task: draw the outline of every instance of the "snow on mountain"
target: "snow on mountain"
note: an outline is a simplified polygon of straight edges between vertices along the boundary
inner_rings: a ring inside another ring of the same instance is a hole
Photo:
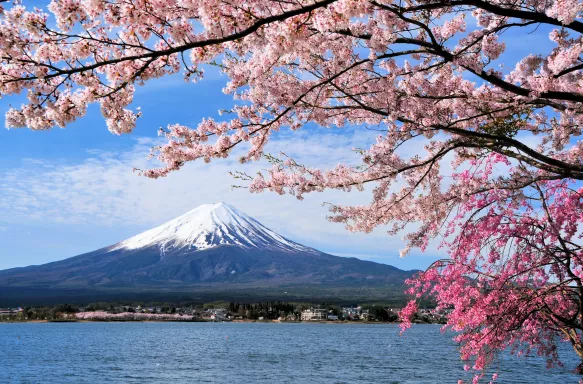
[[[302,252],[319,253],[318,251],[291,241],[274,232],[246,214],[227,204],[221,203],[202,205],[173,220],[114,245],[109,250],[132,250],[155,246],[159,247],[162,251],[174,249],[201,250],[212,248],[221,245],[229,245],[267,250],[290,252]]]

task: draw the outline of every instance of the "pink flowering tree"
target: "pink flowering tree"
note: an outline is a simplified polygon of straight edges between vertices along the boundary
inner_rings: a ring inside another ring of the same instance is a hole
[[[224,158],[240,144],[247,149],[240,162],[262,159],[271,136],[283,129],[299,130],[308,123],[340,127],[373,127],[381,132],[372,147],[361,151],[362,165],[341,164],[332,169],[315,169],[288,158],[272,159],[272,168],[256,176],[241,175],[252,192],[271,191],[301,196],[329,189],[363,189],[370,184],[371,204],[360,206],[331,205],[332,221],[344,223],[349,230],[366,232],[388,224],[390,235],[405,231],[406,253],[412,248],[424,249],[436,238],[451,256],[411,281],[411,292],[416,299],[429,295],[451,313],[447,327],[457,331],[463,359],[471,360],[478,373],[502,350],[545,355],[551,365],[560,363],[556,345],[568,341],[583,360],[583,255],[580,248],[582,158],[581,127],[583,120],[583,2],[579,0],[304,0],[124,0],[53,0],[43,12],[8,3],[0,21],[0,95],[26,94],[27,102],[8,111],[5,125],[40,130],[64,126],[84,116],[89,103],[98,103],[110,131],[116,134],[131,133],[141,112],[131,106],[136,87],[147,85],[149,80],[181,72],[187,81],[202,81],[206,65],[218,66],[230,80],[224,90],[239,100],[227,120],[204,119],[197,127],[170,125],[162,131],[168,143],[153,150],[163,167],[144,171],[145,176],[159,178],[191,161]],[[548,39],[546,51],[522,56],[511,62],[503,58],[520,48],[522,38],[536,30]],[[404,326],[417,307],[414,300],[403,311]]]

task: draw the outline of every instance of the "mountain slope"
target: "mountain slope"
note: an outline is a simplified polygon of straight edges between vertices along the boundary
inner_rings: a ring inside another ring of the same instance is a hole
[[[154,229],[149,230],[113,246],[110,250],[116,250],[120,249],[129,250],[144,248],[155,245],[164,250],[168,248],[175,249],[203,250],[221,245],[234,245],[240,247],[289,252],[318,252],[312,249],[288,240],[267,228],[257,221],[240,211],[225,203],[202,205],[195,209]]]
[[[333,256],[288,240],[267,228],[251,217],[224,203],[201,206],[167,223],[109,247],[60,261],[42,265],[0,271],[0,303],[4,292],[12,292],[16,289],[61,291],[66,290],[108,290],[112,292],[122,292],[132,290],[196,291],[202,289],[234,290],[247,288],[308,286],[324,289],[335,287],[388,288],[394,289],[401,286],[406,278],[412,275],[413,271],[403,271],[391,266],[357,259]]]

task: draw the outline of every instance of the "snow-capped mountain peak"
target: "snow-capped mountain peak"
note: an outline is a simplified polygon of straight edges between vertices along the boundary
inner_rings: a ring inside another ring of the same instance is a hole
[[[229,245],[266,250],[293,252],[319,252],[289,240],[269,229],[254,219],[230,205],[222,203],[202,205],[166,223],[121,242],[111,247],[110,251],[126,249],[131,250],[157,246],[162,250],[187,248],[191,250],[202,250],[223,245]]]

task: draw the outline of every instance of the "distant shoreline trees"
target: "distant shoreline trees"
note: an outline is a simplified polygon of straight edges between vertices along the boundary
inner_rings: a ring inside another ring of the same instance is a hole
[[[216,302],[200,304],[176,303],[108,303],[102,302],[83,305],[60,304],[53,306],[31,306],[9,310],[11,314],[1,314],[7,310],[0,310],[0,321],[14,321],[18,322],[35,321],[72,321],[79,320],[102,321],[201,321],[210,320],[206,314],[224,311],[227,320],[276,321],[299,321],[303,311],[315,308],[323,308],[330,314],[336,316],[338,321],[393,322],[399,321],[398,314],[398,309],[380,304],[365,304],[355,307],[343,307],[333,304],[318,304],[291,302],[273,301],[269,302]],[[414,321],[418,323],[437,323],[446,318],[441,316],[437,318],[431,315],[434,310],[423,309],[415,316]],[[358,311],[358,315],[354,317],[347,314],[343,310]]]

